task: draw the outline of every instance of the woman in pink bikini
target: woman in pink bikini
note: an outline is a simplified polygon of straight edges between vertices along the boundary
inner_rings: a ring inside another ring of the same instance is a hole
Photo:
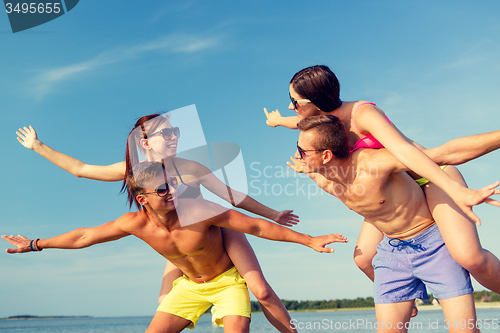
[[[405,137],[389,120],[382,110],[373,103],[364,101],[345,102],[340,100],[340,88],[338,80],[334,73],[326,66],[312,66],[297,72],[290,82],[290,94],[291,102],[288,109],[296,111],[297,116],[289,117],[282,117],[278,110],[271,112],[264,109],[268,125],[273,127],[280,126],[296,129],[299,120],[313,115],[330,114],[334,115],[342,121],[349,134],[349,142],[353,150],[361,148],[386,148],[401,162],[414,171],[413,176],[422,187],[425,193],[429,207],[452,257],[462,266],[469,271],[480,284],[496,293],[500,293],[500,261],[490,252],[482,248],[474,222],[480,225],[480,220],[472,211],[471,207],[482,202],[487,194],[467,188],[464,180],[457,168],[449,166],[444,171],[418,149],[419,145]],[[376,254],[376,245],[382,240],[383,234],[370,224],[364,221],[355,249],[354,256],[356,265],[373,281],[372,257]]]

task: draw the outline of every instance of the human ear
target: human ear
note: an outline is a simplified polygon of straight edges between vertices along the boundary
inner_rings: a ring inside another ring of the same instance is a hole
[[[136,199],[140,205],[144,206],[148,203],[147,202],[146,196],[141,194],[136,197]]]
[[[333,159],[334,155],[331,150],[327,150],[323,151],[323,164],[327,164],[328,163]]]
[[[141,147],[147,150],[151,149],[151,148],[147,139],[141,139],[140,142]]]

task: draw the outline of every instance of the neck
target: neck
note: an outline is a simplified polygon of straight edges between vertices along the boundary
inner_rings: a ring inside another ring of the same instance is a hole
[[[174,209],[167,212],[153,210],[152,208],[147,206],[143,208],[143,209],[146,214],[151,221],[163,226],[167,228],[168,230],[172,226],[179,221],[177,213],[178,212]]]
[[[356,175],[356,171],[352,162],[352,157],[351,159],[352,154],[349,154],[349,156],[343,159],[339,159],[333,160],[326,165],[325,172],[322,172],[323,176],[328,179],[343,184],[350,184],[354,179]]]

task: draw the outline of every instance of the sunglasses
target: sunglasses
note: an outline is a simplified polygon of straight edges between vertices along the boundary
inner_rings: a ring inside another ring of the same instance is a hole
[[[165,197],[170,191],[170,187],[177,189],[178,185],[178,181],[175,177],[171,177],[168,181],[168,183],[161,184],[157,187],[156,187],[155,191],[151,192],[143,192],[139,194],[151,194],[155,193],[160,197]]]
[[[180,131],[179,127],[175,127],[171,128],[165,128],[148,136],[148,137],[152,137],[156,135],[161,134],[164,140],[168,140],[172,138],[173,134],[174,135],[178,138],[180,138]]]
[[[301,160],[302,159],[303,159],[307,156],[303,153],[310,151],[314,151],[316,152],[328,150],[326,149],[310,150],[305,150],[299,147],[298,142],[297,143],[297,148],[299,152]]]
[[[299,102],[301,103],[312,102],[308,99],[306,99],[296,100],[292,99],[291,95],[289,94],[290,99],[293,105],[294,109],[297,109],[297,105]]]

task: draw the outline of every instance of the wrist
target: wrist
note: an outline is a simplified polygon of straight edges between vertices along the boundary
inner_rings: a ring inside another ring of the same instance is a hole
[[[34,151],[38,153],[40,150],[43,144],[42,142],[37,139],[36,140],[35,139],[31,148]]]
[[[304,245],[309,247],[314,248],[313,245],[314,245],[313,242],[313,237],[307,234],[303,234],[304,239],[304,243],[303,243]]]
[[[43,250],[41,249],[43,248],[39,247],[38,242],[40,239],[36,238],[38,239],[31,240],[30,244],[30,248],[32,252],[39,252]]]

